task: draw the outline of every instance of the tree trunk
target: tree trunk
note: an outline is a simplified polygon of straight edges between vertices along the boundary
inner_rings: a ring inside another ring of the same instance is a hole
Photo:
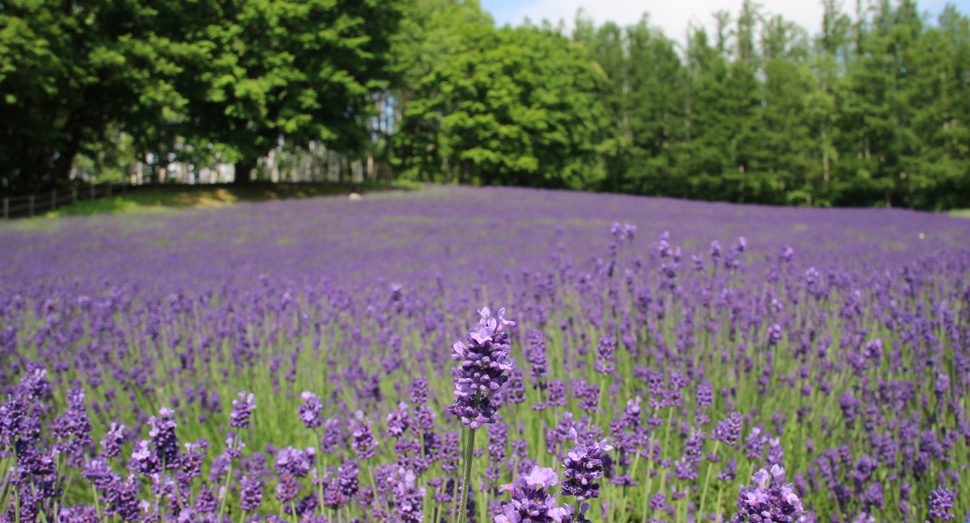
[[[234,164],[234,184],[238,185],[245,184],[249,184],[251,181],[251,176],[253,168],[253,165],[247,161],[239,161]]]

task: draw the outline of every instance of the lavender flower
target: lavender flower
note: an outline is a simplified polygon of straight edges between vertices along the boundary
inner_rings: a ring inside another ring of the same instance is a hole
[[[740,414],[736,412],[732,412],[729,417],[718,422],[711,434],[711,438],[724,444],[730,447],[735,447],[740,439],[742,427],[742,418]]]
[[[549,494],[549,489],[558,483],[558,476],[552,468],[541,468],[536,465],[528,475],[520,477],[510,484],[502,486],[500,490],[509,492],[511,498],[509,502],[502,502],[502,513],[494,518],[495,523],[518,523],[523,522],[544,523],[555,522],[560,523],[571,515],[572,511],[570,507],[558,507],[554,495]]]
[[[571,428],[569,437],[575,441],[575,447],[566,454],[566,458],[563,462],[565,480],[563,484],[563,490],[564,494],[577,497],[580,502],[598,497],[600,484],[595,482],[602,477],[603,469],[604,454],[614,449],[609,443],[609,437],[597,442],[591,437],[581,440],[575,429]]]
[[[356,422],[352,423],[351,428],[353,439],[351,443],[351,448],[356,451],[357,459],[363,461],[375,456],[378,443],[374,438],[370,428],[371,423],[360,410],[355,413]]]
[[[125,425],[112,422],[104,438],[99,442],[103,449],[102,456],[106,458],[114,457],[120,455],[120,448],[124,438]]]
[[[245,475],[240,482],[240,508],[244,511],[253,511],[259,508],[262,503],[263,486],[261,481],[255,479],[251,480]]]
[[[491,316],[491,311],[486,307],[479,311],[481,318],[479,324],[466,335],[468,346],[459,341],[454,344],[452,358],[461,362],[455,382],[456,401],[449,409],[463,424],[475,429],[486,423],[494,423],[493,416],[496,410],[490,403],[490,397],[508,380],[504,373],[512,369],[514,361],[508,358],[511,348],[505,327],[516,323],[504,319],[505,309],[501,307],[496,318]]]
[[[281,475],[287,475],[301,478],[306,477],[315,463],[316,455],[315,448],[309,447],[302,451],[291,446],[280,450],[277,454],[275,464],[277,473]]]
[[[232,404],[233,408],[230,412],[230,421],[229,426],[237,428],[248,428],[250,419],[252,412],[256,407],[253,393],[248,394],[244,391],[239,393],[237,400],[232,400]]]
[[[785,470],[775,464],[771,470],[771,476],[765,469],[761,469],[751,477],[754,484],[748,487],[742,486],[737,501],[737,507],[738,511],[731,520],[732,523],[750,522],[765,523],[792,523],[796,517],[804,513],[802,502],[794,491],[791,484],[782,484]]]
[[[423,519],[422,506],[426,491],[423,487],[417,486],[416,482],[417,476],[411,471],[400,467],[397,472],[393,489],[396,502],[394,512],[400,522],[405,523],[420,523]]]
[[[177,468],[180,463],[180,443],[175,434],[175,430],[178,426],[174,420],[174,411],[167,407],[162,407],[159,411],[159,417],[153,417],[149,419],[150,429],[148,433],[155,451],[156,459],[167,469]]]
[[[320,398],[309,391],[303,391],[301,397],[305,402],[298,407],[298,414],[300,419],[308,429],[313,429],[318,427],[323,424],[324,420],[321,416],[324,407]]]
[[[930,493],[929,502],[930,507],[929,516],[933,521],[948,521],[956,517],[949,512],[954,506],[956,495],[944,486],[940,486]]]

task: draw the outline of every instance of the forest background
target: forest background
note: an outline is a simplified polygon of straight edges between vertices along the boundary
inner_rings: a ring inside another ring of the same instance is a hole
[[[859,0],[849,11],[835,0],[824,0],[825,16],[811,32],[744,0],[736,12],[714,12],[714,29],[691,25],[680,42],[652,25],[647,14],[636,25],[596,24],[580,12],[571,27],[546,22],[498,28],[474,0],[11,0],[0,3],[0,194],[28,194],[85,181],[125,179],[144,169],[146,181],[164,181],[167,166],[177,161],[194,171],[231,162],[236,184],[266,177],[267,156],[297,158],[300,151],[328,149],[365,165],[372,178],[604,191],[708,200],[807,206],[900,206],[930,210],[970,208],[970,22],[953,5],[931,18],[913,1]]]

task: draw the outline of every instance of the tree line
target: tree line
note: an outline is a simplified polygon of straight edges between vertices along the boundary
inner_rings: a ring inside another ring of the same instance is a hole
[[[235,163],[238,181],[247,180],[270,150],[300,151],[315,142],[354,158],[368,158],[396,177],[422,181],[564,188],[769,204],[824,206],[902,206],[923,209],[970,208],[970,27],[967,17],[948,5],[937,18],[925,15],[914,1],[862,0],[850,14],[835,0],[824,0],[825,15],[814,33],[744,0],[737,11],[713,13],[714,29],[690,26],[682,39],[671,38],[644,17],[635,25],[597,24],[579,12],[571,30],[546,22],[498,28],[474,0],[306,0],[133,0],[125,3],[82,1],[65,10],[61,2],[16,0],[0,7],[0,169],[4,191],[27,191],[66,183],[79,159],[109,168],[125,162],[121,152],[158,170],[175,160],[201,165],[217,161]]]

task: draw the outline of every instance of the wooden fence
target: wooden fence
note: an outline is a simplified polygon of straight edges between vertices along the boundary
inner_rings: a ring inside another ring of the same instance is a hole
[[[48,192],[21,196],[7,197],[2,198],[2,220],[8,220],[14,218],[30,217],[55,210],[61,206],[79,201],[93,200],[114,194],[126,194],[130,188],[129,184],[105,183],[101,184],[78,185],[68,188],[55,189]]]

